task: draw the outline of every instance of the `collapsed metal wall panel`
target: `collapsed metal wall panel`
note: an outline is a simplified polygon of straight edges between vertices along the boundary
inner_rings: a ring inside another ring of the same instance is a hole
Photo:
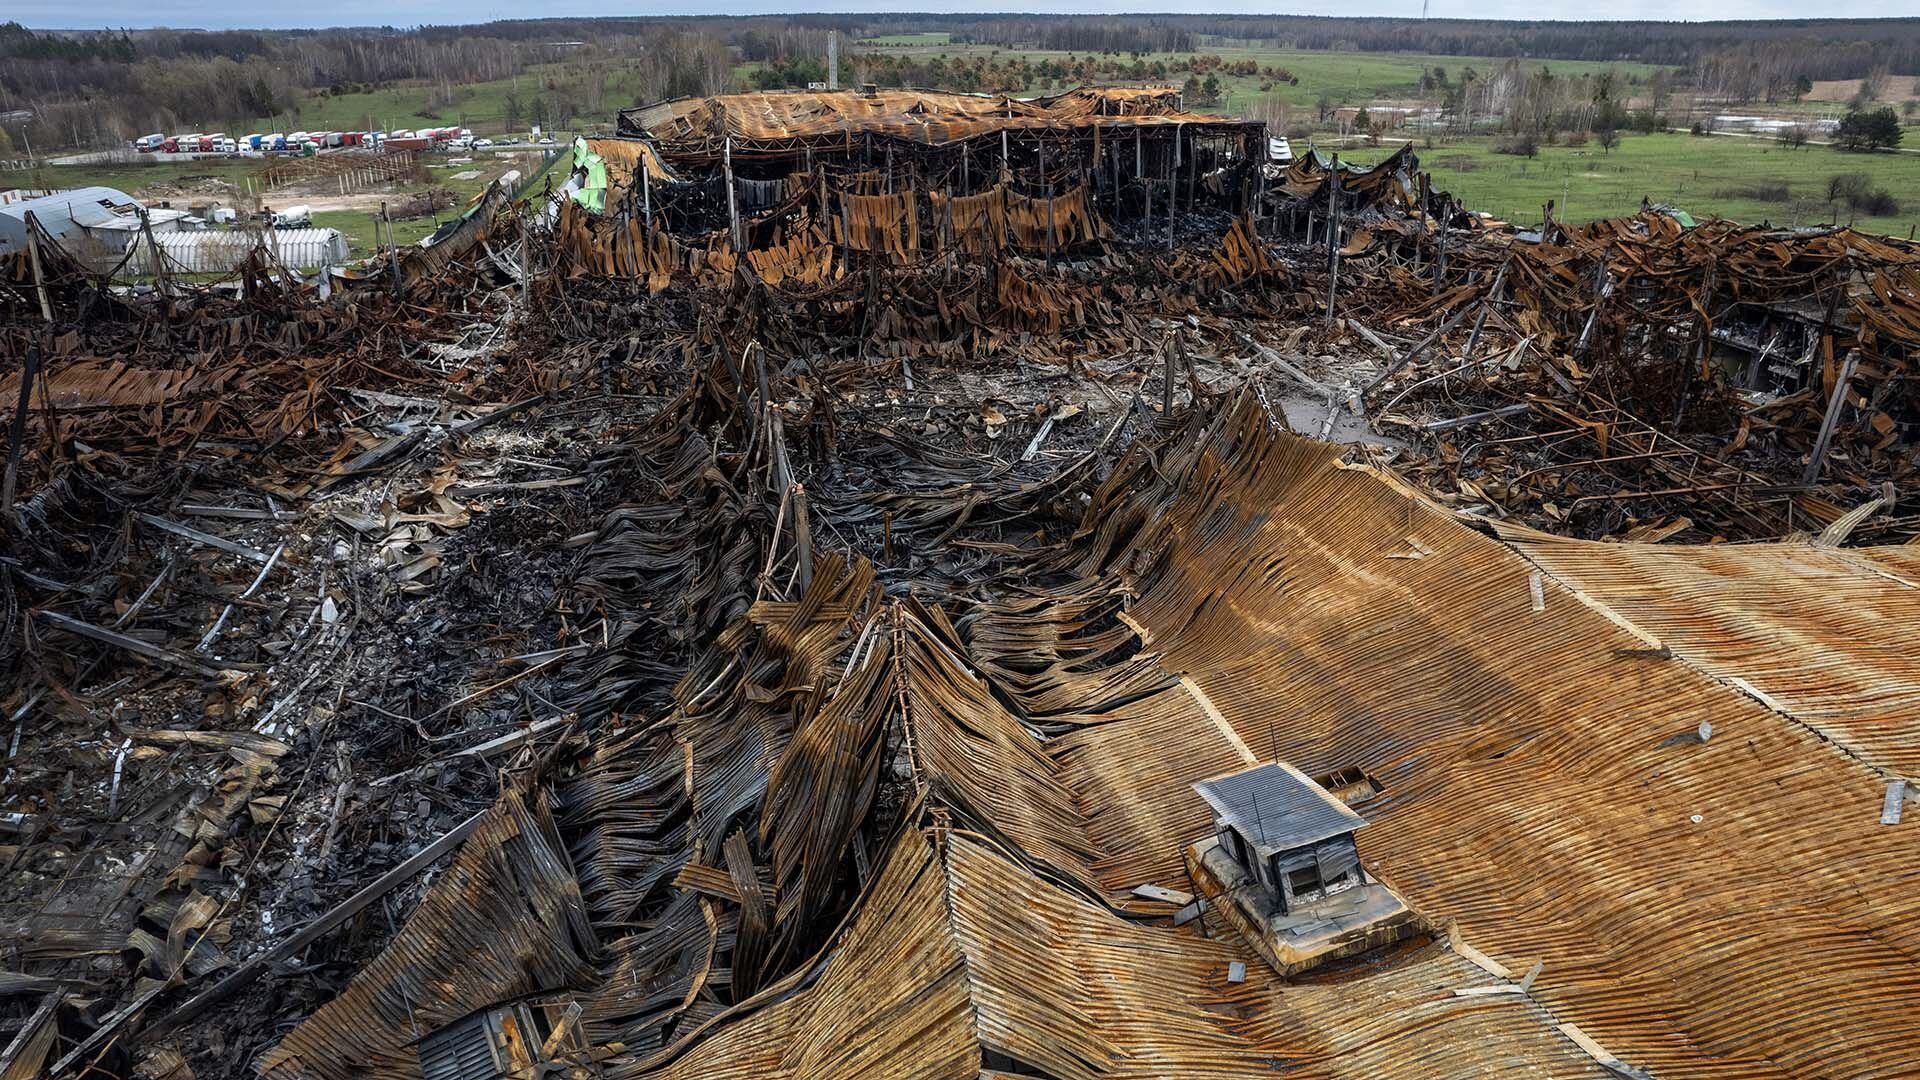
[[[349,987],[260,1058],[259,1072],[274,1080],[413,1080],[421,1075],[416,1040],[479,1009],[542,991],[589,988],[596,980],[597,939],[542,791],[525,794],[510,788],[462,846],[452,865],[438,878],[394,942],[356,975]]]

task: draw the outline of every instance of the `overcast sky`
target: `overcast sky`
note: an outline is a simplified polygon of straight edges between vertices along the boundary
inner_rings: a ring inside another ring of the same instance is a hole
[[[1018,11],[1084,14],[1166,11],[1176,6],[1167,2],[1022,3],[1005,0],[983,3],[915,3],[910,0],[834,0],[811,6],[767,0],[737,0],[733,3],[628,3],[570,0],[544,8],[482,0],[339,0],[316,4],[214,0],[140,2],[136,0],[97,0],[81,6],[66,0],[12,0],[0,8],[0,17],[43,28],[153,27],[250,28],[468,23],[507,18],[608,15],[749,14],[801,11]],[[1798,0],[1619,0],[1601,6],[1586,0],[1431,0],[1431,15],[1465,18],[1575,20],[1601,15],[1608,19],[1689,20],[1914,16],[1920,9],[1913,0],[1830,0],[1816,4]],[[1303,4],[1206,4],[1208,12],[1377,16],[1418,16],[1421,0],[1311,0]]]

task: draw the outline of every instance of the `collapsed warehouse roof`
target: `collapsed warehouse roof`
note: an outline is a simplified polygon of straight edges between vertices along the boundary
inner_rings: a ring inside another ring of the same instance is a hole
[[[1309,156],[1278,170],[1234,133],[1159,121],[1137,140],[1057,128],[980,115],[980,157],[790,142],[766,174],[728,176],[726,138],[605,140],[592,149],[640,176],[594,207],[562,194],[492,192],[433,244],[381,255],[322,294],[259,252],[224,282],[112,280],[72,260],[52,237],[0,263],[8,464],[0,504],[0,691],[9,725],[0,1075],[414,1079],[461,1061],[488,1077],[937,1076],[1853,1076],[1898,1074],[1920,1048],[1907,785],[1920,767],[1914,488],[1920,251],[1842,229],[1791,232],[1646,214],[1513,240],[1434,191],[1409,150],[1366,169]],[[1215,827],[1198,782],[1283,760],[1367,820],[1340,851],[1418,914],[1418,932],[1288,977],[1268,965],[1195,887],[1184,854]],[[1167,99],[1090,91],[1018,107],[1122,121]]]
[[[1208,130],[1264,130],[1264,123],[1182,111],[1179,92],[1168,86],[1079,88],[1052,97],[1028,98],[915,89],[816,91],[769,91],[676,99],[619,112],[618,135],[649,140],[671,167],[718,164],[730,140],[734,154],[767,158],[815,152],[859,150],[869,137],[911,146],[934,147],[1016,133],[1056,133],[1113,138],[1124,132],[1190,124]]]
[[[742,215],[772,217],[814,192],[821,217],[835,216],[826,196],[907,200],[902,210],[883,210],[890,222],[920,197],[973,198],[1004,190],[1039,199],[1076,191],[1110,204],[1110,216],[1120,217],[1123,187],[1139,189],[1128,216],[1151,215],[1155,198],[1194,205],[1197,183],[1206,176],[1209,196],[1244,211],[1255,197],[1256,158],[1265,152],[1265,124],[1181,111],[1179,93],[1170,87],[1097,87],[1034,99],[921,90],[773,91],[679,99],[622,111],[616,139],[591,140],[590,147],[606,164],[609,203],[643,226],[647,240],[656,229],[682,236],[727,227],[735,252],[758,246],[739,235]],[[944,211],[932,206],[924,220],[936,226]]]

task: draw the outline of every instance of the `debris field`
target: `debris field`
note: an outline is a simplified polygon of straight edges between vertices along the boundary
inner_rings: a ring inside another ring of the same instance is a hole
[[[1319,155],[1269,162],[1263,124],[1185,112],[1171,88],[1087,88],[1036,100],[891,89],[742,94],[627,109],[613,138],[577,142],[573,175],[490,189],[432,238],[316,280],[256,256],[231,276],[98,274],[46,236],[0,261],[0,740],[0,1077],[201,1078],[1477,1077],[1858,1077],[1907,1075],[1920,1051],[1920,885],[1909,782],[1920,778],[1919,246],[1836,228],[1793,231],[1689,219],[1663,206],[1620,220],[1515,229],[1434,189],[1410,148],[1364,168]],[[1197,884],[1186,851],[1216,829],[1198,782],[1279,761],[1356,812],[1358,865],[1416,912],[1418,932],[1303,972],[1276,970]]]

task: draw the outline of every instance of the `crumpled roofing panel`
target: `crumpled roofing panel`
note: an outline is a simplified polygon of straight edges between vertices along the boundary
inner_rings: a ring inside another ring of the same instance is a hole
[[[732,136],[737,152],[744,148],[777,149],[784,144],[821,143],[836,138],[848,140],[870,133],[936,146],[1005,129],[1098,128],[1110,130],[1134,127],[1183,124],[1240,126],[1248,122],[1179,111],[1171,88],[1084,88],[1051,98],[1031,99],[912,89],[885,89],[869,94],[850,91],[757,91],[706,98],[681,98],[622,112],[621,133],[649,137],[668,159],[689,155],[705,158],[717,153],[724,138]]]
[[[962,830],[904,833],[817,982],[741,1018],[716,1024],[675,1060],[615,1064],[611,1079],[903,1078],[980,1076],[982,1048],[1063,1080],[1173,1077],[1230,1080],[1287,1067],[1309,1076],[1483,1077],[1494,1060],[1545,1078],[1607,1076],[1517,995],[1459,996],[1453,991],[1494,981],[1438,946],[1417,950],[1388,974],[1323,985],[1287,985],[1271,975],[1232,938],[1132,923],[1030,872],[1016,857]],[[1246,981],[1228,983],[1228,964],[1247,962]]]
[[[392,944],[357,974],[347,989],[295,1029],[259,1060],[260,1075],[281,1080],[353,1080],[418,1077],[421,1071],[414,1040],[488,1005],[546,990],[584,985],[595,975],[590,963],[599,947],[543,794],[526,796],[510,788],[476,828]]]
[[[610,189],[623,193],[635,184],[639,171],[643,168],[653,182],[680,182],[681,178],[668,169],[651,143],[632,139],[603,139],[584,139],[589,149],[604,160],[610,181]]]
[[[1795,544],[1684,546],[1597,543],[1545,538],[1515,545],[1520,552],[1553,576],[1655,638],[1684,662],[1727,682],[1754,687],[1770,703],[1890,776],[1920,777],[1920,741],[1915,738],[1920,711],[1920,658],[1913,646],[1920,619],[1920,578],[1903,578],[1873,561],[1875,549],[1829,548]]]
[[[930,846],[911,832],[897,844],[819,978],[797,995],[779,997],[735,1020],[718,1022],[684,1052],[608,1063],[607,1080],[655,1077],[665,1080],[769,1080],[853,1077],[974,1080],[981,1068],[963,957],[946,923],[946,880],[933,869]]]
[[[1274,431],[1256,402],[1222,424],[1191,471],[1163,461],[1165,482],[1117,473],[1109,489],[1159,491],[1126,510],[1096,500],[1087,518],[1116,541],[1133,532],[1134,563],[1160,553],[1132,611],[1169,669],[1191,675],[1245,743],[1315,775],[1358,766],[1382,785],[1359,845],[1368,866],[1429,918],[1455,920],[1466,940],[1516,971],[1545,962],[1532,996],[1630,1062],[1660,1075],[1838,1076],[1901,1072],[1920,1046],[1920,909],[1908,839],[1878,822],[1886,777],[1797,722],[1680,658],[1667,658],[1597,600],[1583,600],[1502,542],[1466,526],[1372,470],[1338,464],[1337,449]],[[1779,620],[1814,640],[1837,632],[1810,615]],[[1692,737],[1700,719],[1714,723],[1710,742]]]

